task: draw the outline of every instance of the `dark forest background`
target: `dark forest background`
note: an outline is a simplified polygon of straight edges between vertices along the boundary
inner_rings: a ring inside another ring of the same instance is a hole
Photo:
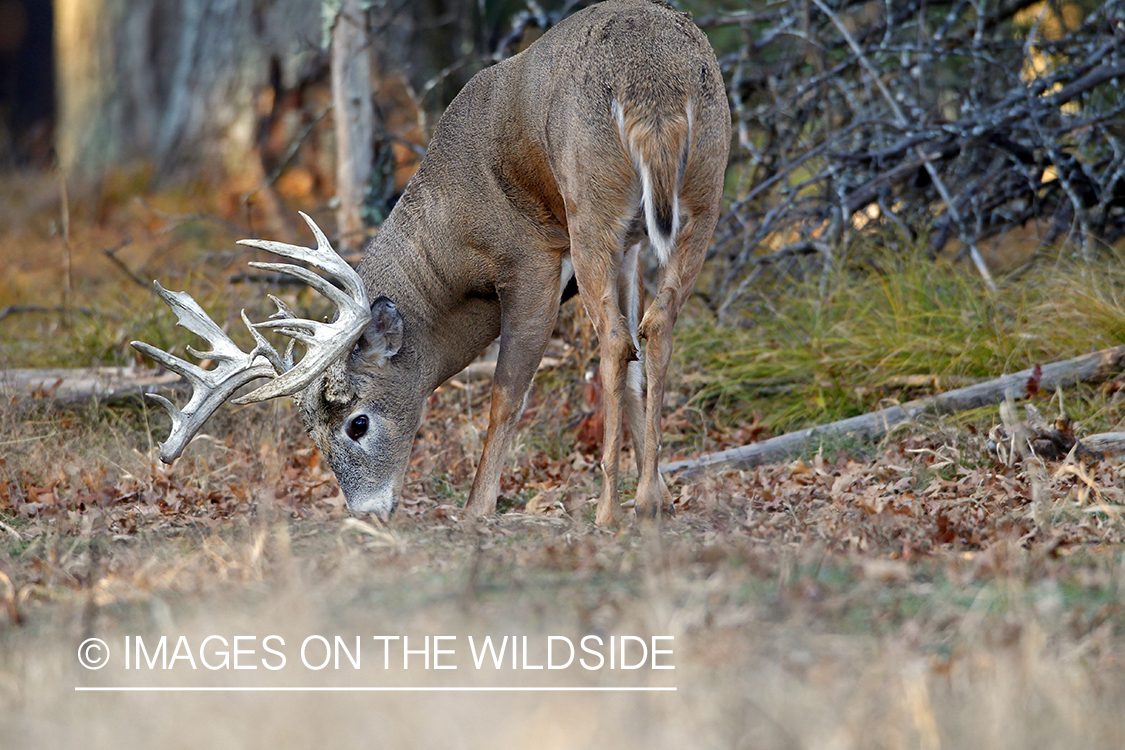
[[[724,322],[752,303],[762,280],[829,269],[860,239],[970,261],[986,287],[995,287],[994,266],[1025,262],[1043,248],[1064,248],[1095,264],[1125,231],[1125,12],[1121,2],[1001,0],[989,4],[965,0],[730,2],[678,2],[709,35],[726,74],[736,136],[730,164],[728,200],[700,295]],[[335,205],[342,244],[355,246],[384,216],[414,168],[440,112],[469,77],[483,67],[526,46],[550,26],[585,3],[374,0],[1,0],[0,5],[0,162],[5,170],[59,169],[94,180],[120,165],[144,160],[160,180],[237,175],[254,183],[254,195],[276,222],[289,226],[278,184],[298,184]],[[334,124],[334,113],[357,100],[358,132]]]

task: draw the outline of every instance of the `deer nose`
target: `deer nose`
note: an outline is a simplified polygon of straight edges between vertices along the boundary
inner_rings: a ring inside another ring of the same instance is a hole
[[[392,485],[390,483],[378,488],[371,488],[365,487],[349,492],[345,491],[347,507],[354,513],[373,513],[379,516],[384,521],[388,520],[397,504],[397,499]]]

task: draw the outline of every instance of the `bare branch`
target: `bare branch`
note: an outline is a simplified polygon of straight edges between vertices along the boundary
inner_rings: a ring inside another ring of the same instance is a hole
[[[1077,25],[1044,21],[1057,7],[1020,0],[985,4],[963,0],[866,4],[844,0],[788,1],[710,18],[715,25],[746,30],[746,42],[723,57],[738,138],[730,160],[739,185],[710,252],[712,289],[704,295],[728,315],[741,297],[773,276],[751,262],[760,245],[777,246],[823,240],[834,246],[858,237],[895,244],[903,237],[929,237],[929,252],[936,254],[950,241],[958,238],[987,284],[993,284],[980,241],[1032,220],[1044,221],[1043,241],[1051,241],[1071,226],[1083,235],[1075,238],[1090,257],[1125,232],[1125,150],[1116,134],[1125,105],[1125,48],[1119,32],[1120,3],[1094,7]]]

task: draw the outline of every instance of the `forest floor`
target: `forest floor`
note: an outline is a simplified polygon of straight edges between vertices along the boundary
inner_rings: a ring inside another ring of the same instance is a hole
[[[153,447],[167,429],[164,415],[137,402],[66,405],[27,396],[4,404],[0,419],[0,747],[289,747],[341,741],[394,747],[991,748],[1125,747],[1125,481],[1120,463],[1079,456],[1015,456],[997,448],[999,410],[909,424],[880,442],[840,440],[778,465],[670,478],[675,512],[656,528],[601,529],[592,524],[598,489],[596,383],[590,380],[589,335],[571,309],[530,396],[496,516],[474,521],[462,512],[487,420],[488,378],[447,384],[433,395],[414,448],[402,503],[389,523],[349,514],[330,471],[304,436],[293,406],[283,403],[222,409],[176,464],[162,466]],[[7,274],[0,305],[36,304],[48,309],[0,320],[0,368],[122,362],[131,337],[182,347],[169,315],[123,268],[198,290],[204,305],[250,288],[226,282],[246,257],[199,253],[199,247],[232,248],[228,228],[184,218],[195,212],[239,217],[190,196],[159,209],[128,197],[72,204],[64,238],[51,185],[30,184],[3,214]],[[719,400],[702,403],[689,395],[700,373],[684,371],[692,352],[680,357],[664,427],[669,460],[752,442],[771,430]],[[1122,418],[1111,391],[1090,386],[1066,392],[1066,404],[1097,400],[1102,428]],[[68,320],[55,305],[94,311]],[[1039,407],[1048,414],[1056,394],[1040,394]],[[503,656],[482,655],[486,636]],[[59,260],[69,254],[70,284]]]

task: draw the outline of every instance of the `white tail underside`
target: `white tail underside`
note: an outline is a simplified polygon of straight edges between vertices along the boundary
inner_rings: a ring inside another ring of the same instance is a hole
[[[661,266],[666,265],[674,247],[681,225],[679,203],[679,179],[675,192],[672,197],[672,224],[670,234],[665,234],[660,228],[656,216],[655,196],[653,192],[651,172],[636,141],[635,135],[627,135],[623,108],[617,100],[613,99],[611,105],[612,112],[617,122],[622,142],[628,152],[641,183],[640,205],[643,207],[646,229],[651,245]],[[692,105],[689,101],[686,111],[688,126],[688,141],[690,144],[692,121]]]

